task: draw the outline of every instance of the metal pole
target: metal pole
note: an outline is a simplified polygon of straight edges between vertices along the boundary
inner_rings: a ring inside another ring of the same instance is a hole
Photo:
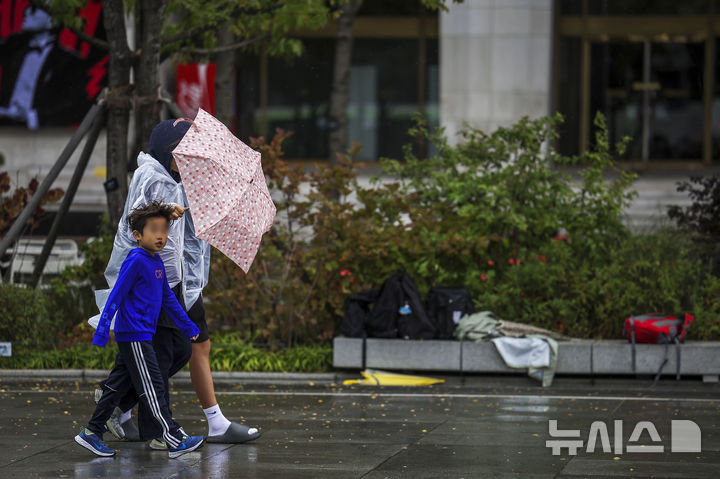
[[[104,107],[93,123],[92,128],[89,133],[82,152],[75,170],[53,222],[40,255],[36,260],[33,275],[30,284],[31,287],[36,288],[39,286],[41,277],[48,258],[57,238],[59,229],[62,222],[71,205],[89,161],[101,130],[105,126],[106,112]]]
[[[75,150],[82,139],[89,130],[96,117],[99,115],[103,107],[97,102],[90,109],[77,130],[66,146],[53,167],[38,188],[27,205],[16,219],[8,232],[0,242],[0,257],[2,257],[6,251],[20,233],[28,220],[41,203],[42,199],[50,188]]]

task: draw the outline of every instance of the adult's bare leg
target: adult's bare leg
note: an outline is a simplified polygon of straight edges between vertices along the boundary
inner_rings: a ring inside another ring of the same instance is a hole
[[[219,443],[241,443],[256,439],[261,435],[257,428],[251,428],[228,420],[223,414],[216,399],[209,358],[211,348],[210,339],[202,342],[192,344],[193,351],[190,363],[191,380],[208,422],[208,432],[207,441]]]
[[[209,358],[211,347],[210,339],[206,341],[192,344],[192,355],[190,361],[190,373],[193,386],[203,409],[209,408],[218,404],[216,399]]]

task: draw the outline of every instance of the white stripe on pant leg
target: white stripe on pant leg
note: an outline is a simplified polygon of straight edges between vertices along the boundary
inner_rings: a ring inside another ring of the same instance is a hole
[[[155,391],[144,357],[142,350],[142,346],[137,342],[131,342],[136,362],[143,386],[145,390],[145,394],[154,417],[158,420],[163,430],[163,436],[170,447],[177,447],[180,443],[177,438],[171,435],[168,424],[162,416],[160,408]]]
[[[149,407],[153,415],[159,422],[163,430],[163,435],[164,437],[165,426],[162,421],[158,419],[158,415],[152,397],[149,393],[150,387],[147,380],[142,364],[144,361],[144,357],[141,353],[140,346],[135,342],[130,342],[138,372]]]
[[[142,345],[136,342],[132,343],[134,347],[136,356],[136,361],[143,384],[146,390],[146,394],[151,410],[163,429],[163,436],[170,447],[178,447],[179,441],[170,434],[169,427],[162,415],[153,384],[147,366],[142,349]]]
[[[139,366],[141,376],[144,375],[144,382],[147,388],[147,396],[150,404],[153,406],[156,417],[163,428],[163,436],[168,444],[170,446],[175,447],[179,446],[180,442],[179,440],[170,434],[169,426],[162,415],[155,389],[145,360],[141,343],[136,343],[136,349],[141,360]]]

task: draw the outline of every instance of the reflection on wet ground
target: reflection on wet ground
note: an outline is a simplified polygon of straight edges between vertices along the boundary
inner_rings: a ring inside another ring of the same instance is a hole
[[[22,383],[0,382],[0,478],[51,477],[241,478],[356,478],[597,477],[720,477],[720,386],[692,380],[662,382],[659,388],[649,389],[644,379],[608,379],[591,383],[588,379],[558,379],[552,388],[541,389],[524,377],[500,377],[449,378],[446,385],[414,388],[344,387],[332,384],[284,387],[218,384],[223,412],[230,418],[262,429],[263,437],[252,443],[241,445],[206,444],[201,450],[170,460],[166,453],[150,450],[145,443],[116,442],[108,432],[104,439],[119,452],[114,458],[98,458],[74,443],[73,438],[93,410],[92,383]],[[187,385],[175,384],[172,398],[175,417],[189,434],[204,434],[206,426],[197,399]],[[702,452],[672,452],[672,420],[692,420],[701,428]],[[556,420],[559,431],[579,430],[579,436],[559,439],[583,441],[575,456],[565,449],[555,456],[545,442],[551,440],[548,420]],[[591,423],[601,421],[607,428],[608,452],[603,452],[603,434],[597,435],[593,452],[588,452]],[[661,439],[654,443],[651,432],[646,429],[634,443],[630,438],[640,421],[651,421]],[[625,452],[630,444],[649,446],[663,445],[663,453]],[[622,452],[616,451],[616,421],[622,420]]]

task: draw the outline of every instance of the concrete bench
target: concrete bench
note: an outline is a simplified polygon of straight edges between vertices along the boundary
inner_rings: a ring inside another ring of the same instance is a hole
[[[507,367],[493,344],[442,340],[419,341],[396,339],[366,339],[335,337],[333,347],[333,366],[337,368],[360,369],[364,367],[378,369],[473,373],[519,373],[523,371]],[[625,340],[594,341],[590,340],[574,340],[559,343],[557,375],[618,375],[655,374],[664,357],[664,345],[638,344],[636,348],[636,372],[631,371],[631,345]],[[720,342],[688,341],[681,345],[681,375],[703,376],[704,381],[717,382],[720,375]],[[674,375],[676,371],[675,345],[671,345],[663,374]]]

